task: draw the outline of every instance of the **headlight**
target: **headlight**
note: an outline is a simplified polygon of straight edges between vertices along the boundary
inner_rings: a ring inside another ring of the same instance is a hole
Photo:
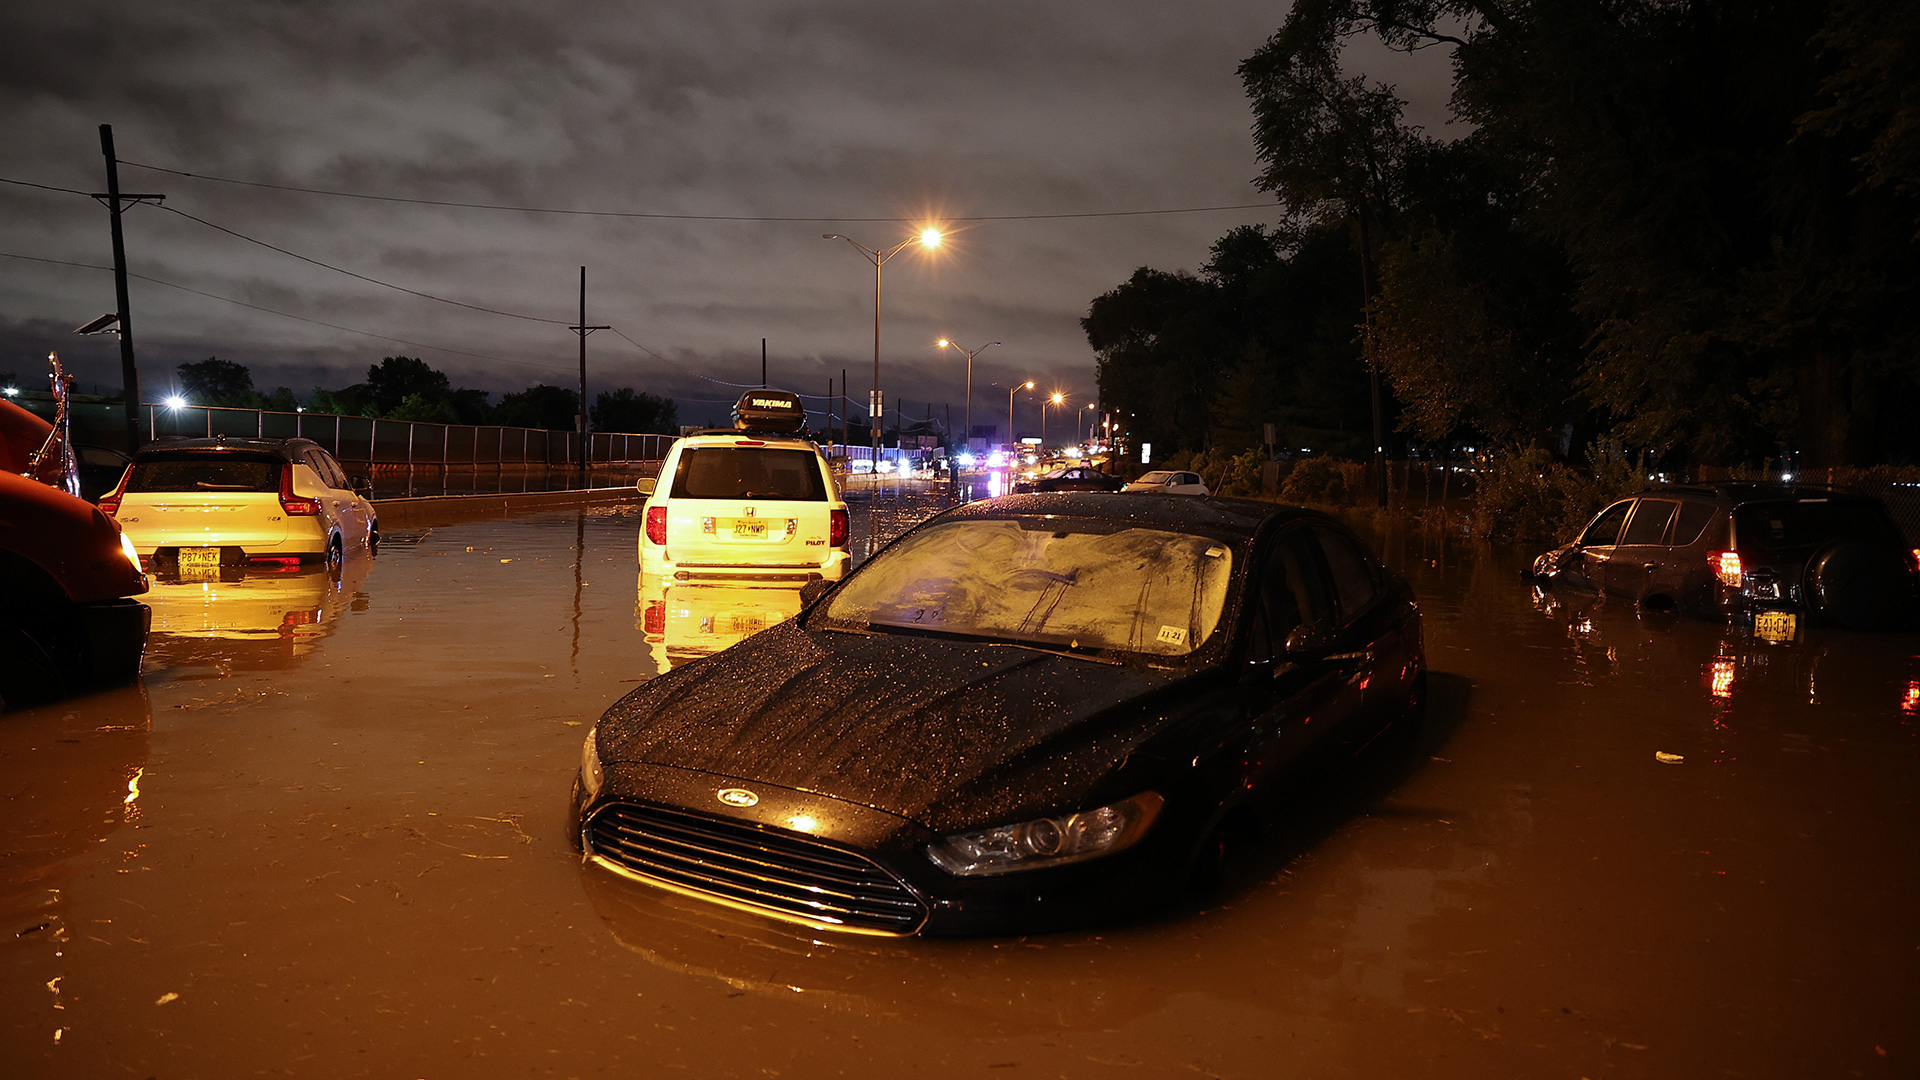
[[[1149,791],[1104,807],[1073,814],[996,827],[949,836],[929,846],[927,856],[942,869],[957,876],[986,876],[1077,862],[1111,854],[1133,845],[1147,832],[1164,802],[1161,796]]]
[[[589,730],[582,748],[579,772],[580,781],[585,796],[590,799],[600,790],[604,781],[604,774],[597,751],[597,727]]]

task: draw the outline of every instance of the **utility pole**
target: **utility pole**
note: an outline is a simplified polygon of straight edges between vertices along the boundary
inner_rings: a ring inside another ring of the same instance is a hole
[[[768,387],[767,374],[767,339],[762,337],[762,374],[761,387],[764,389]]]
[[[159,203],[166,196],[159,194],[122,194],[119,189],[117,162],[111,126],[103,124],[99,129],[106,168],[108,192],[91,196],[103,202],[110,211],[112,249],[114,261],[117,320],[123,375],[126,420],[129,454],[137,451],[141,445],[139,420],[140,394],[131,327],[127,269],[121,218],[125,206],[148,202]]]
[[[569,327],[579,337],[579,411],[576,417],[579,451],[579,472],[584,481],[588,468],[589,443],[586,389],[586,337],[596,330],[611,328],[605,325],[590,326],[586,324],[586,267],[580,266],[579,312],[579,324]]]

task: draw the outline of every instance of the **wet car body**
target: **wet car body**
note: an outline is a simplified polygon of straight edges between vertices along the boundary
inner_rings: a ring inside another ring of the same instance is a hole
[[[636,550],[642,575],[681,581],[792,583],[841,579],[850,560],[848,511],[832,472],[816,444],[796,433],[806,417],[798,396],[784,391],[748,391],[734,407],[735,428],[700,431],[677,439],[668,450],[658,478],[643,478],[635,486],[647,496]]]
[[[594,865],[655,886],[815,928],[867,933],[944,935],[1028,931],[1098,921],[1175,895],[1227,828],[1261,812],[1294,772],[1346,756],[1418,708],[1425,682],[1419,615],[1411,592],[1338,523],[1311,511],[1236,500],[1080,494],[1013,496],[954,509],[917,527],[791,620],[649,682],[607,711],[588,738],[573,792],[574,841]],[[863,576],[921,570],[915,551],[939,528],[1053,530],[1053,540],[1119,543],[1143,530],[1194,539],[1208,558],[1231,560],[1217,625],[1187,653],[1121,655],[1073,641],[1029,646],[880,624],[842,625],[836,612],[861,594]],[[956,854],[1033,841],[1034,831],[1113,838],[1111,849],[981,869]]]
[[[1129,492],[1149,492],[1203,496],[1211,494],[1200,475],[1189,471],[1161,470],[1147,473],[1135,480],[1126,484],[1122,490]]]
[[[1073,466],[1027,480],[1016,481],[1013,487],[1013,493],[1109,492],[1122,490],[1123,482],[1118,477],[1107,474],[1092,466]]]
[[[92,505],[70,493],[21,475],[33,448],[54,429],[11,403],[0,402],[0,710],[50,699],[93,687],[133,681],[137,676],[150,622],[150,609],[130,598],[146,592],[149,584],[116,524]]]
[[[1888,629],[1912,624],[1920,613],[1920,553],[1910,547],[1880,500],[1828,487],[1777,483],[1723,483],[1653,488],[1609,506],[1592,520],[1577,540],[1540,556],[1533,565],[1534,577],[1623,598],[1645,608],[1683,610],[1758,626],[1772,635],[1793,636],[1802,619],[1856,629]]]
[[[309,439],[214,438],[162,441],[139,450],[117,488],[101,500],[101,508],[119,521],[149,568],[166,577],[199,572],[214,576],[237,569],[294,571],[303,563],[323,563],[337,567],[349,551],[374,551],[379,540],[379,522],[365,483],[351,480],[329,453]]]

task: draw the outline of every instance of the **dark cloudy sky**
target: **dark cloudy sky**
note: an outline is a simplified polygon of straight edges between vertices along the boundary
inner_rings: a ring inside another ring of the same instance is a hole
[[[296,320],[136,279],[131,296],[145,390],[154,396],[179,362],[214,355],[249,365],[260,388],[347,385],[385,354],[419,355],[460,384],[502,393],[536,383],[575,384],[578,266],[588,266],[588,321],[615,326],[589,339],[589,392],[623,385],[676,396],[688,421],[722,414],[733,384],[758,380],[760,338],[768,339],[773,384],[820,396],[845,367],[860,398],[872,379],[872,266],[828,231],[884,248],[911,234],[907,220],[953,224],[949,245],[929,258],[910,248],[885,266],[882,387],[915,413],[962,404],[963,360],[932,346],[943,335],[970,346],[999,339],[974,368],[976,422],[1005,408],[1005,386],[1025,378],[1090,401],[1095,362],[1077,322],[1093,299],[1142,266],[1194,269],[1233,224],[1274,220],[1274,211],[962,222],[967,217],[1079,214],[1271,202],[1254,190],[1250,116],[1235,69],[1284,19],[1285,4],[1242,2],[900,3],[896,2],[506,3],[9,0],[0,11],[0,178],[89,192],[105,190],[97,125],[114,125],[124,190],[165,192],[168,209],[139,208],[126,215],[128,258],[135,274],[301,318]],[[49,348],[70,359],[83,384],[120,384],[112,339],[74,337],[70,329],[114,307],[110,273],[18,258],[110,265],[106,211],[80,196],[0,183],[0,370],[37,374]],[[129,163],[265,183],[411,198],[576,210],[819,220],[739,221],[579,216],[411,205],[251,188],[153,171]],[[423,293],[555,323],[477,312],[356,280],[224,234],[171,209],[315,260]]]

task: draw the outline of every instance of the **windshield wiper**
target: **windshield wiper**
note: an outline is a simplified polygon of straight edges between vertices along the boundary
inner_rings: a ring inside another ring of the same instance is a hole
[[[844,632],[872,635],[887,634],[934,637],[970,643],[1005,645],[1065,657],[1116,666],[1125,666],[1122,661],[1103,655],[1108,650],[1091,647],[1079,647],[1041,643],[1010,637],[976,634],[926,627],[904,626],[885,623],[868,623],[864,629],[831,627]]]

